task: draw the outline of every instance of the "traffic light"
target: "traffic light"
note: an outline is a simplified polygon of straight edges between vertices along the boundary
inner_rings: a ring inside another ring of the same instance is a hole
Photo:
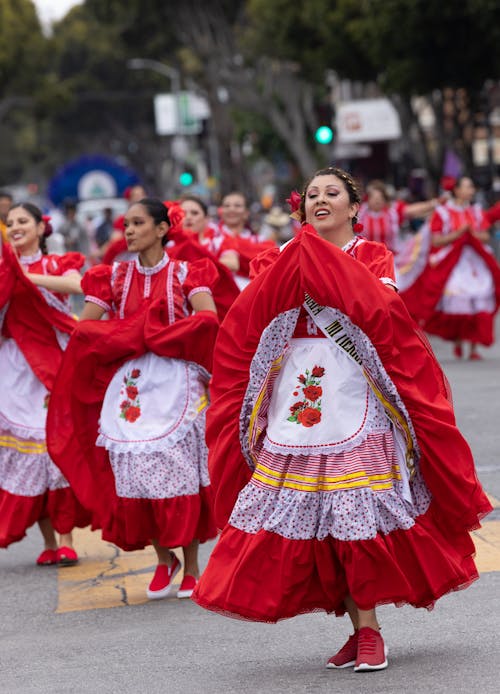
[[[333,131],[331,127],[325,125],[318,127],[316,131],[314,136],[317,143],[322,144],[330,144],[333,139]]]
[[[179,178],[179,182],[181,186],[186,187],[191,186],[194,180],[193,174],[189,171],[184,171],[180,173]]]

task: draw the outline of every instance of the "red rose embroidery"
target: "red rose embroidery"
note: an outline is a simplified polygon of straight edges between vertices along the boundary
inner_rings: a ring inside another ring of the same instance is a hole
[[[321,387],[312,385],[309,385],[303,389],[303,391],[305,398],[313,402],[314,402],[320,398],[323,392]]]
[[[141,411],[139,407],[131,406],[125,410],[125,419],[129,422],[135,422],[140,416],[141,415]]]
[[[130,374],[124,377],[124,385],[121,386],[120,395],[124,398],[120,404],[120,418],[124,419],[128,422],[133,423],[141,416],[141,407],[139,397],[139,390],[136,384],[136,380],[140,377],[141,372],[140,369],[133,369]]]
[[[126,390],[127,396],[130,400],[135,400],[138,394],[138,388],[135,386],[127,386]]]
[[[296,402],[289,407],[290,414],[286,420],[307,427],[311,427],[320,422],[322,416],[321,412],[322,408],[321,398],[323,394],[323,389],[319,384],[321,378],[325,375],[325,370],[322,366],[315,365],[312,370],[306,369],[304,374],[300,374],[297,378],[299,383],[292,395],[297,398],[299,389],[301,389],[305,400]]]
[[[318,409],[307,407],[299,413],[297,418],[299,423],[306,427],[311,427],[316,424],[321,420],[321,413]]]

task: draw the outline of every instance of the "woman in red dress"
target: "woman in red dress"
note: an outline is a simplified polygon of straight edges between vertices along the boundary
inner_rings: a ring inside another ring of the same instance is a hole
[[[387,653],[379,629],[376,605],[390,603],[430,608],[443,594],[466,586],[479,577],[473,560],[474,548],[469,532],[491,508],[476,476],[470,450],[458,431],[441,370],[394,289],[392,255],[384,246],[354,236],[353,225],[359,206],[359,193],[349,173],[330,167],[311,177],[297,203],[304,225],[299,235],[260,264],[260,272],[232,306],[219,332],[215,356],[207,434],[211,480],[214,487],[216,522],[223,530],[193,597],[202,607],[246,619],[269,622],[321,609],[341,615],[348,611],[354,631],[346,643],[328,662],[328,668],[354,667],[357,672],[387,668]]]
[[[423,288],[426,292],[428,301],[433,300],[433,314],[424,322],[424,329],[428,332],[454,342],[454,354],[458,359],[463,356],[463,341],[470,342],[469,359],[474,360],[481,359],[476,344],[490,346],[494,341],[493,320],[499,304],[500,292],[500,270],[488,246],[490,221],[480,206],[472,202],[475,192],[473,181],[468,176],[461,176],[454,185],[452,199],[437,208],[430,221],[431,235],[431,248],[429,260],[428,282],[423,281]]]
[[[91,268],[81,281],[86,300],[81,322],[69,345],[54,391],[48,418],[48,449],[73,483],[83,504],[94,512],[94,525],[102,528],[102,537],[126,550],[139,549],[153,543],[159,562],[147,592],[151,600],[168,596],[180,563],[170,548],[182,546],[184,554],[184,577],[177,597],[189,597],[198,577],[198,544],[216,535],[211,513],[211,494],[207,470],[207,451],[205,441],[205,411],[208,403],[207,388],[214,340],[218,325],[210,287],[217,280],[217,272],[208,258],[193,263],[170,258],[165,251],[168,230],[176,210],[148,197],[131,206],[125,216],[125,234],[128,250],[137,254],[136,260]],[[105,312],[111,316],[110,320],[100,321]]]
[[[69,308],[68,295],[81,293],[79,270],[86,260],[80,253],[69,253],[63,256],[47,255],[45,251],[45,238],[51,230],[48,220],[43,218],[39,209],[30,203],[13,205],[7,216],[7,230],[10,247],[5,246],[0,261],[0,318],[1,322],[0,355],[0,381],[2,392],[0,407],[0,547],[6,547],[24,537],[27,529],[37,521],[46,546],[37,560],[37,564],[75,563],[78,558],[73,546],[72,531],[74,527],[88,525],[89,518],[77,501],[66,480],[47,454],[45,425],[48,402],[63,350],[75,324]],[[59,543],[54,531],[60,534]]]
[[[195,196],[185,196],[181,199],[180,204],[184,212],[183,227],[186,230],[192,232],[199,244],[209,251],[218,261],[227,267],[233,272],[239,271],[239,255],[236,249],[236,243],[229,235],[222,232],[219,228],[214,226],[209,223],[207,206],[201,199]]]
[[[435,209],[438,203],[437,199],[410,204],[402,201],[391,202],[386,186],[382,181],[374,180],[367,185],[367,199],[360,207],[358,214],[359,223],[363,225],[362,236],[368,240],[384,243],[392,251],[396,254],[399,244],[400,230],[405,220],[420,217],[425,217]]]

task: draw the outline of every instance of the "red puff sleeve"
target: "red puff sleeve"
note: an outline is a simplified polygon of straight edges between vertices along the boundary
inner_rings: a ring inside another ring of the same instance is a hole
[[[112,301],[113,297],[111,284],[112,266],[100,264],[89,269],[82,278],[82,289],[85,296],[85,301],[96,304],[108,312],[112,310]]]
[[[219,275],[215,265],[209,258],[201,258],[203,259],[188,263],[188,273],[183,285],[183,290],[188,300],[195,294],[201,292],[207,292],[212,294],[212,288],[216,283],[219,278]]]
[[[48,256],[47,261],[47,269],[49,274],[58,275],[64,275],[75,271],[79,272],[85,263],[85,256],[80,253],[74,252],[70,252],[61,256],[53,255]]]
[[[365,241],[357,246],[355,256],[357,260],[361,262],[379,279],[385,284],[397,287],[396,283],[394,265],[394,257],[392,252],[384,245],[380,243]]]

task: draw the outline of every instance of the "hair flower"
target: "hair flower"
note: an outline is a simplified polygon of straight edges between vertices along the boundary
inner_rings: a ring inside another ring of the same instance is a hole
[[[302,221],[301,204],[302,198],[299,192],[295,190],[291,192],[290,197],[286,201],[289,205],[292,212],[290,217],[300,222]]]
[[[361,223],[358,222],[353,225],[353,232],[356,234],[358,234],[362,232],[364,227],[362,223]]]
[[[47,237],[51,235],[53,231],[53,228],[51,222],[51,216],[47,215],[42,215],[42,220],[44,223],[44,232],[42,236]]]
[[[181,227],[185,214],[185,213],[178,201],[172,201],[168,200],[163,203],[167,207],[168,213],[168,217],[172,228]]]

